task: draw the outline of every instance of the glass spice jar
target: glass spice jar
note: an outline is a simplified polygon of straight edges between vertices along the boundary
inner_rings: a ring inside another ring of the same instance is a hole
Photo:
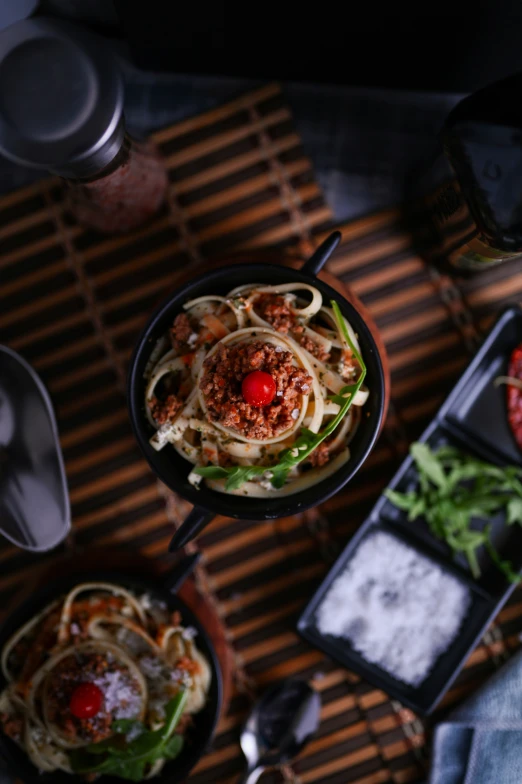
[[[123,233],[138,227],[157,211],[163,202],[168,184],[168,177],[163,161],[154,145],[149,142],[138,142],[126,134],[121,148],[111,163],[96,175],[90,178],[64,180],[67,190],[67,202],[70,209],[80,223],[104,233]]]
[[[79,222],[100,232],[121,233],[134,229],[156,212],[164,200],[168,184],[168,176],[160,156],[152,144],[135,141],[126,134],[123,113],[123,82],[115,59],[102,40],[71,24],[43,17],[36,17],[19,22],[0,32],[0,152],[15,162],[59,175],[65,183],[67,204]]]

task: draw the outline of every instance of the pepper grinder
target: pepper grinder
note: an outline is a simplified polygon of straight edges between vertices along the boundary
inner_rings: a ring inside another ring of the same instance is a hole
[[[106,233],[122,233],[137,227],[158,210],[164,200],[169,178],[160,157],[152,145],[135,141],[126,133],[123,112],[123,82],[114,57],[100,39],[70,23],[38,17],[21,21],[0,32],[0,153],[17,163],[57,174],[65,180],[67,205],[79,221],[87,226]]]

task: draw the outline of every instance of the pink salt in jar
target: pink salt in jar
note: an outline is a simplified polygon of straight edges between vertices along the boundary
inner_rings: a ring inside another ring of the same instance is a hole
[[[112,162],[94,177],[86,179],[66,179],[68,206],[79,222],[98,231],[106,233],[124,233],[139,226],[156,213],[164,200],[168,184],[168,176],[162,159],[152,143],[135,141],[126,134],[121,148]]]

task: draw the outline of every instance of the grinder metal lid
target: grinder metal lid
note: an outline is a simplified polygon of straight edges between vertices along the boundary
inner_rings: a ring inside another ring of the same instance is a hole
[[[119,70],[112,54],[100,39],[69,23],[38,17],[21,21],[0,32],[0,153],[14,161],[34,168],[47,169],[66,177],[90,177],[110,163],[121,147],[124,133],[123,114],[123,85]]]

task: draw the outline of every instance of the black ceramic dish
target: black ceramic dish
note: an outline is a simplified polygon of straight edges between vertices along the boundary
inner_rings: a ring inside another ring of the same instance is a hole
[[[100,580],[117,583],[140,592],[147,592],[166,602],[171,611],[179,610],[184,625],[194,627],[197,631],[196,643],[210,664],[212,679],[207,703],[203,710],[194,716],[194,723],[187,735],[184,747],[178,758],[166,764],[162,772],[152,780],[158,784],[181,784],[208,748],[219,717],[222,700],[222,681],[220,667],[212,642],[197,618],[183,601],[175,594],[192,566],[192,558],[185,561],[167,577],[163,581],[131,573],[110,570],[85,572],[60,578],[40,589],[14,611],[0,629],[0,651],[12,634],[54,599],[64,594],[79,582],[95,581]],[[10,739],[0,731],[0,755],[4,760],[9,771],[27,784],[84,784],[84,778],[58,771],[46,774],[39,773],[22,750]],[[121,784],[122,779],[111,776],[102,776],[96,780],[100,784]],[[0,691],[5,685],[0,673]]]
[[[0,532],[17,546],[33,551],[44,551],[56,547],[66,536],[70,528],[70,508],[66,480],[55,417],[49,396],[39,377],[23,358],[8,348],[0,345]]]
[[[336,291],[317,277],[321,266],[305,266],[300,270],[261,263],[221,267],[200,276],[178,289],[153,315],[140,337],[131,362],[128,383],[128,406],[135,435],[142,450],[152,469],[167,486],[196,506],[183,525],[194,531],[200,530],[217,514],[243,519],[264,520],[294,515],[322,502],[340,490],[355,474],[371,451],[380,430],[384,405],[384,379],[382,365],[374,339],[363,319],[353,306]],[[168,446],[157,453],[148,443],[153,432],[146,418],[144,407],[145,385],[144,370],[152,349],[158,339],[165,334],[186,301],[208,293],[225,294],[236,286],[256,282],[273,285],[294,281],[311,283],[321,291],[325,302],[335,299],[358,335],[367,370],[366,382],[370,391],[370,397],[364,409],[366,415],[350,446],[351,459],[332,476],[298,494],[279,498],[253,499],[213,491],[203,484],[197,490],[187,480],[191,465]],[[175,548],[182,546],[188,539],[180,540],[179,536],[173,540]]]
[[[485,552],[477,553],[482,575],[478,581],[473,580],[464,559],[454,562],[449,547],[432,535],[426,524],[420,521],[409,522],[405,513],[399,510],[382,495],[367,519],[350,542],[320,586],[298,621],[298,630],[303,637],[348,668],[361,674],[368,680],[420,714],[430,713],[456,678],[468,656],[480,641],[490,623],[517,586],[507,581]],[[392,677],[379,667],[367,662],[345,641],[319,632],[316,623],[316,612],[331,584],[349,561],[362,539],[377,528],[388,530],[456,575],[471,589],[472,604],[458,636],[447,651],[441,655],[423,683],[414,688]],[[505,375],[510,353],[522,341],[522,310],[511,306],[502,313],[476,355],[430,425],[418,440],[434,446],[451,444],[482,459],[499,465],[522,464],[522,455],[518,450],[507,424],[506,387],[494,388],[493,381],[497,375]],[[522,528],[515,526],[507,527],[503,518],[499,516],[493,520],[492,536],[494,545],[501,555],[511,560],[517,569],[522,569]],[[389,484],[390,488],[405,491],[416,486],[417,478],[412,458],[408,457]]]

